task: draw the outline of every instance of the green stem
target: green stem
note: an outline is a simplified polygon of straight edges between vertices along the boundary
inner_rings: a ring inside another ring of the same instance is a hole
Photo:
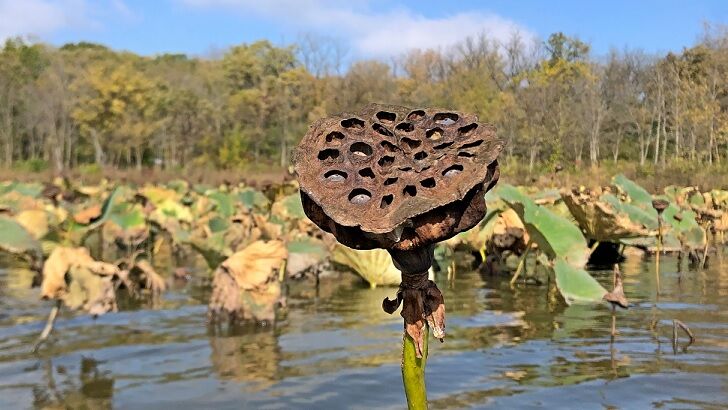
[[[659,296],[660,290],[660,254],[662,250],[662,219],[660,214],[658,214],[658,236],[656,257],[655,261],[656,261],[655,273],[656,277],[656,291]]]
[[[418,409],[427,409],[427,403],[425,379],[425,369],[428,351],[429,326],[425,324],[424,349],[422,358],[417,358],[415,344],[412,338],[405,332],[403,339],[402,368],[402,374],[404,387],[409,410]]]

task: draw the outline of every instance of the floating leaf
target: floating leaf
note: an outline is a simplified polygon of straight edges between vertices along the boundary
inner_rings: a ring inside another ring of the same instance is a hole
[[[607,290],[600,285],[591,275],[582,268],[576,267],[560,258],[554,260],[553,268],[556,280],[556,284],[560,292],[567,304],[578,303],[588,303],[601,302]]]

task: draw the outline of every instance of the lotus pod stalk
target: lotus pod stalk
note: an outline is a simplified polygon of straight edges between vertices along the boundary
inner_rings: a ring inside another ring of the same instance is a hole
[[[669,206],[669,202],[663,199],[657,199],[652,200],[652,207],[657,211],[658,234],[657,246],[656,255],[655,262],[656,260],[656,291],[659,296],[660,290],[660,254],[662,250],[663,241],[662,228],[662,215],[665,209]]]

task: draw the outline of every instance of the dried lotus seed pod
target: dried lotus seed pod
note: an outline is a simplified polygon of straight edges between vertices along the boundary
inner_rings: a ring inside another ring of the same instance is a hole
[[[356,249],[382,248],[401,251],[423,248],[449,238],[476,225],[485,215],[484,193],[497,182],[499,174],[496,159],[504,145],[497,137],[493,126],[477,122],[477,116],[447,110],[433,109],[413,109],[373,104],[358,113],[346,113],[318,120],[309,129],[295,153],[295,169],[299,179],[304,209],[309,218],[325,231],[330,232],[343,244]]]
[[[410,109],[404,107],[372,104],[357,113],[347,113],[324,118],[313,123],[295,152],[295,170],[298,176],[304,210],[308,217],[323,230],[332,233],[341,244],[357,249],[383,248],[388,250],[396,267],[402,272],[402,280],[395,300],[385,299],[381,308],[391,314],[400,306],[406,332],[414,342],[417,358],[423,354],[425,322],[433,329],[434,336],[442,340],[445,334],[445,306],[442,294],[427,273],[432,264],[435,244],[473,227],[481,221],[486,211],[484,193],[496,184],[499,176],[497,157],[503,147],[503,142],[497,138],[493,126],[477,122],[477,116],[448,110],[434,109]]]

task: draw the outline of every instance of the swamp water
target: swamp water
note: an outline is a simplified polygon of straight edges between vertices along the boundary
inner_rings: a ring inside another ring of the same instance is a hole
[[[38,289],[26,289],[25,275],[13,270],[0,270],[0,408],[192,408],[317,408],[403,408],[405,403],[399,368],[402,327],[400,315],[388,315],[380,309],[382,298],[395,295],[395,288],[370,289],[351,274],[322,279],[317,293],[311,282],[291,283],[285,316],[274,328],[244,327],[230,331],[216,331],[205,326],[206,301],[210,290],[193,282],[167,291],[158,306],[123,306],[124,311],[96,318],[64,312],[58,321],[55,333],[37,356],[29,353],[34,340],[42,328],[52,302],[38,300]],[[512,292],[507,279],[459,270],[452,283],[443,275],[436,278],[447,302],[447,337],[444,344],[431,340],[427,372],[429,408],[526,408],[530,407],[579,408],[720,408],[728,405],[728,254],[715,256],[706,271],[678,270],[676,258],[662,256],[661,295],[655,298],[654,260],[630,258],[621,265],[631,309],[617,312],[618,337],[610,343],[611,311],[608,306],[565,306],[545,287],[518,285]],[[680,331],[679,346],[672,346],[673,318],[687,323],[698,340],[687,348],[688,337]],[[611,269],[589,271],[611,290]]]

